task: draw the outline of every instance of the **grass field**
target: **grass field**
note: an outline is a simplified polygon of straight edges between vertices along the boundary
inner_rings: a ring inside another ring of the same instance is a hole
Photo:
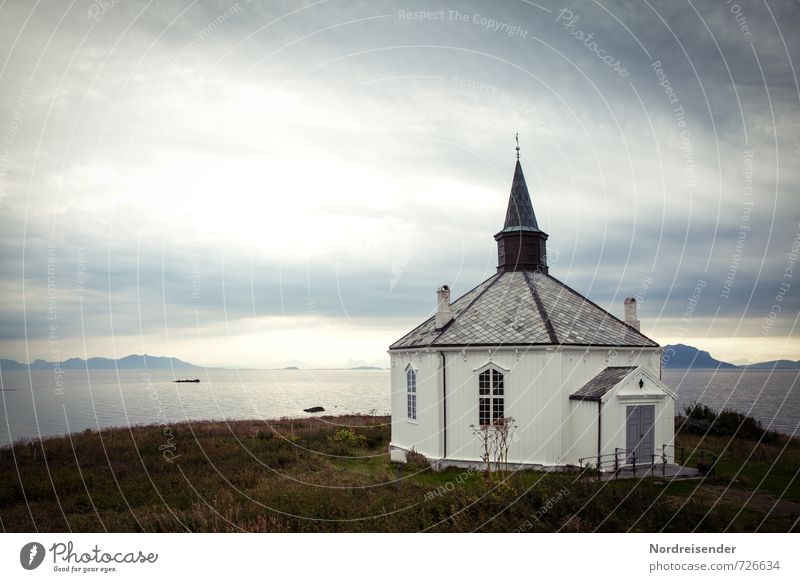
[[[221,532],[226,531],[323,532],[606,531],[688,531],[785,532],[796,526],[800,510],[800,441],[781,438],[767,444],[741,439],[678,433],[675,443],[690,450],[698,447],[720,455],[712,474],[700,480],[667,483],[656,477],[600,483],[578,474],[525,472],[507,473],[488,486],[482,473],[451,469],[437,474],[418,461],[405,465],[399,488],[388,458],[389,418],[380,416],[343,416],[299,420],[212,422],[114,429],[22,443],[0,449],[0,526],[5,531]]]

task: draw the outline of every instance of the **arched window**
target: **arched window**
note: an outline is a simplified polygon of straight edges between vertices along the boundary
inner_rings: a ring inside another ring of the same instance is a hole
[[[407,371],[407,414],[409,419],[417,419],[416,404],[416,372],[410,368]]]
[[[493,368],[489,368],[479,374],[479,424],[483,426],[494,424],[505,416],[504,407],[504,374]]]

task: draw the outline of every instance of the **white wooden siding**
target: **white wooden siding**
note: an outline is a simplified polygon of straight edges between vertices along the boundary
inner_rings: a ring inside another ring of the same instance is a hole
[[[471,426],[478,426],[478,372],[491,363],[504,374],[505,414],[514,418],[518,429],[509,451],[510,462],[549,465],[577,464],[577,458],[597,455],[597,402],[570,401],[569,396],[607,366],[643,366],[657,378],[660,374],[660,350],[644,350],[632,348],[596,349],[542,347],[531,348],[445,350],[447,365],[447,458],[451,460],[479,460],[481,451]],[[438,459],[443,457],[441,357],[439,351],[391,352],[392,416],[392,445],[407,449],[413,448],[429,457]],[[625,446],[625,403],[616,399],[603,405],[602,421],[603,454]],[[655,446],[659,451],[662,444],[672,442],[674,403],[670,397],[657,402]],[[410,363],[417,371],[417,423],[406,419],[406,366]]]
[[[438,353],[416,352],[391,355],[392,417],[391,444],[407,450],[413,449],[431,458],[441,458],[440,433],[441,420],[440,405],[440,384],[438,360]],[[407,418],[407,396],[406,371],[409,364],[416,370],[417,388],[417,417],[414,421]]]
[[[598,430],[597,426],[598,416],[598,402],[578,400],[570,401],[569,425],[570,429],[568,434],[570,443],[566,448],[561,463],[566,464],[579,465],[579,460],[589,457],[596,458],[598,447]]]

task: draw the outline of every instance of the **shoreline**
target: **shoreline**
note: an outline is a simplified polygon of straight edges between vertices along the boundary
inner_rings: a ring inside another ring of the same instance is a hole
[[[220,425],[251,425],[255,423],[261,423],[266,425],[290,422],[320,421],[334,419],[354,419],[386,418],[390,421],[390,414],[372,414],[355,412],[346,414],[322,414],[302,413],[297,416],[284,416],[267,419],[250,418],[234,419],[216,419],[186,420],[175,423],[161,423],[157,422],[126,425],[112,425],[100,428],[88,428],[67,433],[62,433],[30,437],[23,437],[5,444],[0,444],[0,450],[9,449],[19,446],[29,446],[33,443],[44,442],[61,439],[69,439],[78,435],[98,435],[108,432],[133,432],[145,430],[162,429],[167,426],[173,429],[187,428],[191,426]],[[330,425],[347,427],[352,426],[362,426],[362,424],[343,424],[329,423]]]
[[[249,425],[260,423],[266,425],[290,422],[299,422],[330,421],[336,419],[373,419],[384,418],[391,424],[391,417],[389,413],[381,414],[374,414],[353,412],[345,414],[328,414],[302,413],[295,416],[284,416],[266,419],[251,418],[235,419],[215,419],[187,420],[176,423],[140,423],[129,425],[112,425],[100,428],[88,428],[68,433],[62,433],[30,437],[22,437],[8,443],[0,444],[0,451],[19,446],[30,446],[30,444],[57,439],[68,439],[77,435],[94,434],[124,431],[131,432],[161,428],[177,429],[192,426],[217,425],[226,425],[235,426],[240,424]],[[788,440],[800,442],[800,434],[790,434],[772,429],[768,431]],[[362,424],[353,424],[326,422],[326,424],[345,427],[356,426],[362,426]],[[686,419],[685,415],[677,414],[675,418],[676,425]]]

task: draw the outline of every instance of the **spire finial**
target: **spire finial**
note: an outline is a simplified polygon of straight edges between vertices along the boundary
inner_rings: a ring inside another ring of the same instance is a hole
[[[518,132],[515,134],[516,144],[516,157],[518,161],[520,158],[520,149],[519,145]]]

